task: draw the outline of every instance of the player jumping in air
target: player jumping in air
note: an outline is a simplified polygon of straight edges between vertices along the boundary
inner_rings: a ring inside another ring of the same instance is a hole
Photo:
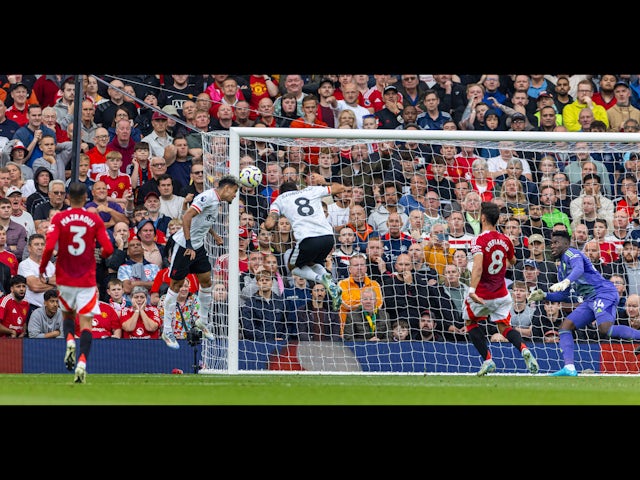
[[[169,347],[175,349],[180,348],[173,332],[173,319],[175,318],[178,293],[189,273],[196,274],[200,283],[198,295],[201,304],[200,317],[195,326],[200,329],[205,337],[210,340],[215,340],[208,326],[209,311],[212,298],[211,264],[204,244],[206,236],[211,232],[217,244],[221,245],[223,241],[212,229],[213,224],[218,221],[218,210],[221,202],[231,203],[237,194],[239,186],[238,179],[228,174],[220,179],[217,187],[206,190],[196,196],[183,216],[183,228],[174,233],[175,246],[172,253],[169,269],[170,284],[165,299],[165,304],[162,338]]]
[[[314,172],[310,176],[311,185],[299,191],[297,184],[293,182],[284,182],[280,187],[278,197],[271,205],[269,214],[263,225],[267,230],[271,230],[276,226],[279,216],[283,215],[290,221],[296,243],[288,262],[292,274],[316,283],[322,283],[331,297],[333,310],[337,312],[342,302],[342,292],[324,266],[327,257],[334,247],[335,241],[333,228],[325,216],[322,206],[322,197],[341,193],[348,188],[335,182],[328,186],[324,176]]]

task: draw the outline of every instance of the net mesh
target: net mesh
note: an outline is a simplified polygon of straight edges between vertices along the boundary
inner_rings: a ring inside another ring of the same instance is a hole
[[[637,174],[638,137],[615,134],[555,134],[560,142],[541,137],[529,141],[502,131],[504,138],[488,137],[481,132],[446,132],[446,139],[416,137],[422,133],[379,132],[379,138],[358,138],[355,131],[352,138],[286,136],[285,129],[272,129],[278,136],[240,135],[235,151],[227,131],[202,133],[206,188],[214,187],[221,176],[253,163],[263,171],[263,184],[256,190],[241,189],[238,208],[224,206],[214,227],[225,243],[216,246],[211,236],[206,243],[213,269],[215,295],[210,321],[215,327],[216,341],[203,340],[201,372],[341,372],[470,373],[478,370],[482,361],[466,333],[461,313],[472,266],[468,248],[480,229],[467,192],[476,192],[480,200],[495,200],[503,210],[499,227],[515,237],[518,263],[506,276],[515,301],[512,322],[537,358],[542,372],[563,367],[557,336],[560,321],[582,300],[574,295],[565,304],[529,303],[522,300],[535,288],[547,289],[557,278],[547,239],[556,222],[563,225],[572,233],[581,222],[588,225],[588,239],[576,238],[581,250],[594,233],[593,223],[575,215],[571,201],[580,196],[582,174],[592,172],[600,175],[602,196],[612,202],[613,211],[596,211],[596,216],[610,217],[595,260],[605,279],[617,274],[625,284],[624,296],[640,291],[640,280],[629,274],[621,258],[624,239],[632,238],[637,224],[634,217],[628,219],[622,235],[613,218],[621,194],[619,184],[625,173]],[[336,246],[324,265],[343,289],[349,286],[352,258],[363,256],[367,281],[354,283],[358,291],[342,297],[361,297],[370,286],[380,304],[373,319],[357,299],[349,308],[333,313],[324,287],[293,277],[286,263],[295,241],[285,219],[270,234],[260,230],[281,182],[290,179],[304,188],[308,172],[318,172],[328,180],[350,186],[347,194],[326,198],[327,215],[335,230]],[[583,372],[637,372],[632,341],[602,338],[593,324],[576,333],[576,363]],[[494,325],[483,325],[497,367],[505,373],[528,373],[520,353],[498,333]],[[556,194],[554,205],[560,214],[532,221],[540,205],[546,213],[542,191],[551,186]],[[271,270],[273,281],[269,301],[259,293],[254,274],[257,268]],[[541,233],[545,241],[541,252],[535,251],[530,236]],[[248,239],[230,237],[240,227],[248,231]],[[629,324],[624,307],[620,305],[618,322]],[[528,268],[525,260],[536,254],[535,269]],[[566,176],[566,186],[553,180],[560,172]],[[462,227],[454,225],[452,217],[461,219]],[[365,216],[363,227],[355,212]],[[593,165],[583,172],[584,162]],[[278,333],[264,336],[274,328]],[[455,187],[466,182],[468,188]]]

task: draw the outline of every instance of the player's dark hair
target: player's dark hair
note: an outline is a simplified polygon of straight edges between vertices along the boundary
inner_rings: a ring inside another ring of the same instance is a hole
[[[235,177],[230,175],[226,175],[221,178],[218,183],[218,188],[222,188],[227,185],[233,185],[240,186],[239,182]]]
[[[75,181],[77,182],[71,182],[68,189],[69,199],[71,201],[84,201],[84,196],[87,192],[87,187],[85,183]]]
[[[496,225],[499,219],[500,215],[500,207],[496,203],[490,202],[481,202],[481,215],[484,215],[486,219],[492,226]]]
[[[552,237],[561,237],[567,240],[567,241],[571,241],[571,237],[567,230],[558,230],[556,231],[552,231],[551,236]]]
[[[286,181],[288,182],[284,182],[280,185],[279,192],[280,194],[285,193],[291,191],[295,191],[299,188],[297,188],[297,184],[294,182]]]

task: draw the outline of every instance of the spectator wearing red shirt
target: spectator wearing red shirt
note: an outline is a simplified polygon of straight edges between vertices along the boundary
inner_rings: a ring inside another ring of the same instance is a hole
[[[115,309],[108,303],[101,301],[98,302],[100,312],[95,314],[92,321],[92,325],[91,334],[94,339],[111,338],[122,338],[122,331],[120,317]],[[80,336],[81,331],[79,322],[76,318],[76,336]]]
[[[0,262],[4,264],[9,267],[11,276],[17,275],[18,271],[18,267],[19,261],[16,255],[6,249],[7,234],[5,228],[0,225]],[[9,288],[4,288],[2,294],[8,293]]]
[[[100,174],[96,177],[96,182],[103,181],[107,186],[108,190],[108,194],[111,200],[121,205],[125,209],[127,208],[128,196],[133,194],[131,180],[130,176],[123,172],[122,167],[122,156],[119,152],[111,150],[106,154],[107,166],[107,172]]]
[[[278,82],[268,75],[258,75],[252,74],[249,78],[249,85],[251,92],[249,100],[249,119],[255,121],[258,116],[258,106],[261,99],[266,98],[275,99],[279,94],[279,87]]]
[[[25,336],[26,329],[29,311],[29,304],[25,299],[27,286],[25,277],[21,275],[15,275],[10,280],[9,285],[11,293],[6,295],[0,299],[0,336],[15,338],[21,338]]]
[[[458,151],[456,146],[452,144],[443,144],[440,148],[440,154],[446,163],[446,177],[450,179],[455,184],[460,180],[469,179],[470,181],[472,171],[471,170],[471,165],[466,166],[468,161],[464,160],[464,163],[460,163],[457,155]],[[432,165],[430,162],[427,166],[426,173],[427,180],[433,180]]]
[[[43,107],[49,106],[53,107],[58,100],[58,99],[62,97],[62,88],[64,81],[68,78],[73,78],[73,75],[66,75],[55,74],[51,75],[42,75],[33,83],[33,90],[38,100],[39,104]]]
[[[614,93],[615,86],[617,82],[617,78],[616,75],[610,74],[605,74],[600,76],[598,88],[594,93],[591,100],[596,104],[601,106],[608,110],[617,103],[617,99]]]
[[[375,81],[375,85],[368,90],[364,95],[365,101],[365,106],[371,113],[375,113],[385,107],[384,92],[385,87],[392,84],[391,79],[391,75],[387,74],[381,74],[379,75],[374,75]],[[403,98],[399,92],[397,100],[399,108],[403,109]]]
[[[132,305],[123,309],[121,313],[121,323],[123,338],[128,339],[156,339],[160,338],[160,328],[162,324],[162,319],[157,308],[149,304],[149,298],[148,290],[142,286],[135,286],[132,291]]]
[[[472,176],[470,180],[473,189],[479,193],[482,201],[491,201],[493,198],[494,184],[493,180],[489,175],[487,161],[482,158],[477,158],[472,165]]]
[[[304,115],[291,122],[290,128],[328,128],[328,124],[318,118],[318,100],[316,96],[311,94],[305,96],[302,102],[302,107]],[[317,165],[320,147],[304,147],[305,155],[305,161],[311,165]]]
[[[7,118],[17,123],[22,127],[28,123],[28,112],[29,102],[27,101],[29,96],[28,87],[22,83],[16,83],[11,87],[10,92],[13,102],[7,110],[5,114]]]
[[[98,174],[105,173],[107,172],[106,156],[109,139],[109,134],[107,129],[103,127],[99,127],[95,132],[94,141],[95,143],[93,147],[86,152],[89,157],[90,163],[89,178],[95,181]]]

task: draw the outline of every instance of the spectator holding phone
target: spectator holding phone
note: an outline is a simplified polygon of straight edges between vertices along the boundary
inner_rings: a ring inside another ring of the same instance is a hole
[[[445,265],[453,263],[453,255],[456,250],[449,245],[449,236],[446,230],[446,224],[433,224],[430,234],[424,243],[425,260],[429,266],[437,271],[439,275],[443,275]]]

